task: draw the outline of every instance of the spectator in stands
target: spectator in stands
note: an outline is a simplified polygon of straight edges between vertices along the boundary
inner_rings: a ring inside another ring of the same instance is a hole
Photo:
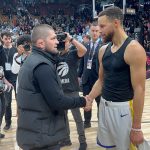
[[[148,35],[149,34],[145,35],[144,43],[144,47],[146,51],[146,52],[150,52],[150,39]]]

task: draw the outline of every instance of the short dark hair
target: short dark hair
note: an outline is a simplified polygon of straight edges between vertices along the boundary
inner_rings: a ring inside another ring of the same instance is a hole
[[[98,21],[96,20],[97,21],[93,21],[90,25],[90,27],[93,26],[98,26]]]
[[[17,40],[17,46],[26,44],[27,43],[31,43],[31,36],[27,34],[25,35],[19,36],[19,38]]]
[[[47,31],[52,30],[54,30],[50,25],[46,24],[42,24],[35,26],[33,29],[33,31],[31,35],[31,40],[34,45],[36,43],[38,39],[45,39],[49,36],[49,32]]]
[[[5,31],[1,33],[1,38],[5,37],[3,36],[9,37],[13,36],[12,35],[10,32],[6,31]]]
[[[101,12],[99,13],[98,17],[105,16],[105,15],[111,20],[117,19],[120,20],[121,24],[123,25],[124,16],[122,10],[118,7],[114,6],[110,6],[112,7],[109,7],[105,9]]]

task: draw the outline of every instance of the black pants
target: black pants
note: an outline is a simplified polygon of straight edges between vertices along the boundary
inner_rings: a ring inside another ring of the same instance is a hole
[[[75,109],[70,109],[73,116],[74,120],[76,124],[77,129],[78,137],[80,143],[85,143],[86,141],[84,127],[82,118],[81,113],[79,108],[73,108]],[[66,124],[68,136],[68,139],[65,140],[69,141],[70,139],[70,130],[68,117],[67,115],[68,111],[64,111],[66,112]],[[65,95],[72,97],[79,96],[79,93],[78,92],[74,92],[72,93],[65,93]]]
[[[87,124],[85,123],[90,123],[92,115],[92,110],[88,111],[86,112],[85,110],[84,112],[84,123]],[[85,96],[89,94],[93,86],[93,85],[88,84],[84,84],[83,87],[83,95]],[[97,111],[98,109],[97,113],[97,116],[98,118],[99,110],[100,96],[99,96],[95,98],[97,105]]]
[[[75,109],[70,109],[73,116],[74,120],[75,121],[77,130],[79,143],[85,143],[86,141],[85,133],[84,129],[84,125],[82,119],[81,112],[80,114],[80,109],[78,108],[73,108]],[[66,124],[67,128],[67,132],[69,136],[67,140],[68,142],[70,139],[70,131],[69,122],[67,114],[66,115],[66,119],[67,117],[66,121],[67,123]]]
[[[1,128],[2,120],[4,115],[5,109],[5,103],[4,94],[2,93],[0,93],[0,126]]]
[[[10,92],[6,92],[4,93],[5,103],[5,119],[6,125],[11,125],[12,110],[11,108],[12,98],[12,89]],[[15,82],[11,83],[13,84],[15,92],[15,96],[16,95],[16,91],[15,86],[16,88],[16,83]]]

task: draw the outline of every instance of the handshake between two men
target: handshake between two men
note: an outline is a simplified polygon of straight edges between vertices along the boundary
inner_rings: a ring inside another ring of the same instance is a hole
[[[84,98],[86,99],[86,105],[83,109],[86,111],[90,111],[92,109],[92,105],[93,101],[89,96],[90,95],[86,95]]]

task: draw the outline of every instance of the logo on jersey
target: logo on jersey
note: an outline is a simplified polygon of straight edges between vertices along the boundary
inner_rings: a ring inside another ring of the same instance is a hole
[[[57,69],[58,73],[59,76],[63,77],[68,74],[69,70],[69,67],[67,63],[65,62],[60,62],[58,65]]]
[[[124,117],[128,115],[129,114],[124,114],[123,116],[122,114],[119,116]]]

